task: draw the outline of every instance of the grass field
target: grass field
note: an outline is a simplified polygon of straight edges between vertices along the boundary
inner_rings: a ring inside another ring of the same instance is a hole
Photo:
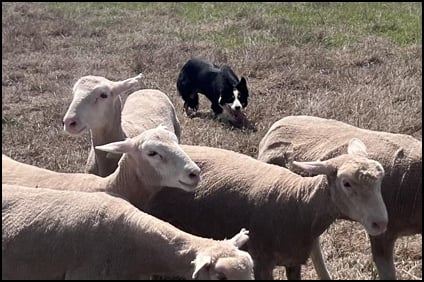
[[[65,135],[62,126],[62,119],[72,98],[72,86],[80,76],[91,74],[104,76],[112,80],[120,80],[143,72],[145,88],[157,88],[167,93],[174,104],[182,127],[182,143],[218,147],[237,151],[256,157],[259,142],[272,123],[285,116],[304,114],[336,119],[363,128],[409,134],[422,141],[422,3],[153,3],[2,3],[2,152],[19,161],[62,172],[82,171],[89,151],[89,132],[78,138]],[[177,95],[175,83],[180,68],[190,57],[204,57],[216,63],[230,65],[238,75],[246,76],[251,97],[245,113],[253,126],[245,129],[236,129],[211,119],[209,102],[201,95],[199,112],[206,114],[191,119],[184,116],[182,99]],[[364,230],[356,223],[339,220],[322,235],[322,245],[329,269],[334,279],[377,279],[377,274],[371,258],[369,243]],[[422,235],[400,238],[396,245],[395,262],[399,279],[422,279]],[[304,279],[317,279],[309,260],[302,273]],[[285,279],[283,267],[275,270],[275,277]]]

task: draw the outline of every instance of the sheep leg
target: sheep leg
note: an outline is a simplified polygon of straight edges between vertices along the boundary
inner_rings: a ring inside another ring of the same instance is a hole
[[[99,173],[99,169],[97,163],[95,159],[95,152],[93,148],[91,148],[87,160],[85,168],[85,171],[86,173],[98,175]]]
[[[254,272],[255,280],[274,280],[273,277],[273,272],[274,266],[272,263],[268,263],[271,261],[266,259],[262,259],[260,260],[255,260],[254,267]]]
[[[319,237],[317,237],[313,242],[310,256],[315,269],[320,280],[331,280],[331,277],[328,271],[325,263],[323,258],[322,251],[321,252]]]
[[[286,274],[287,280],[301,280],[301,265],[298,265],[294,266],[286,266]]]
[[[396,273],[393,258],[394,246],[396,238],[392,236],[387,236],[387,234],[382,235],[384,236],[380,236],[374,237],[370,236],[371,247],[374,261],[378,272],[380,280],[396,280]]]

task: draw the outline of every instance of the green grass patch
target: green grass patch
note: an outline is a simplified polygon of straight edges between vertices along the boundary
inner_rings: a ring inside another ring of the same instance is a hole
[[[283,42],[287,44],[300,44],[311,43],[322,44],[328,47],[341,47],[368,36],[378,36],[386,38],[399,46],[422,43],[422,4],[418,2],[408,3],[397,2],[379,3],[354,2],[338,3],[327,2],[323,3],[258,3],[254,2],[242,3],[187,2],[131,3],[114,2],[106,3],[73,3],[62,2],[46,4],[51,8],[64,13],[93,15],[98,18],[90,22],[95,25],[111,25],[134,13],[138,15],[171,15],[178,18],[183,23],[192,27],[193,34],[179,34],[178,37],[212,41],[219,46],[227,48],[234,48],[245,47],[249,44],[254,44],[257,40],[264,44],[274,45]],[[201,30],[205,25],[222,25],[220,29]],[[188,32],[175,27],[176,32]]]

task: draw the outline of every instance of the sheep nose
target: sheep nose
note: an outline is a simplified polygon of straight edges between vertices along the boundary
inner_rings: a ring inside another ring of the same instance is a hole
[[[196,166],[187,169],[188,178],[193,182],[191,183],[196,183],[200,182],[200,168]]]
[[[75,128],[77,126],[77,122],[73,119],[69,119],[67,120],[66,120],[62,123],[66,126],[65,127],[71,128]]]
[[[379,232],[380,234],[385,232],[387,229],[387,221],[374,221],[376,222],[372,222],[372,228]]]
[[[80,129],[79,130],[80,125],[79,121],[75,118],[65,118],[63,121],[64,127],[64,131],[71,134],[77,134],[77,133]]]
[[[192,169],[189,173],[189,177],[193,179],[194,178],[198,178],[200,175],[200,170],[199,168],[196,168]]]

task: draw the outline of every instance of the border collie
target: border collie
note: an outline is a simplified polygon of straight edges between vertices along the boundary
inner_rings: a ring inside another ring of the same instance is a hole
[[[177,89],[184,101],[184,109],[187,115],[190,107],[195,113],[198,109],[199,101],[198,93],[204,94],[212,103],[211,107],[216,117],[229,120],[234,123],[242,116],[242,110],[247,106],[249,95],[246,80],[243,76],[240,81],[230,67],[225,65],[221,67],[217,65],[201,59],[195,58],[190,60],[182,67],[177,80]]]

